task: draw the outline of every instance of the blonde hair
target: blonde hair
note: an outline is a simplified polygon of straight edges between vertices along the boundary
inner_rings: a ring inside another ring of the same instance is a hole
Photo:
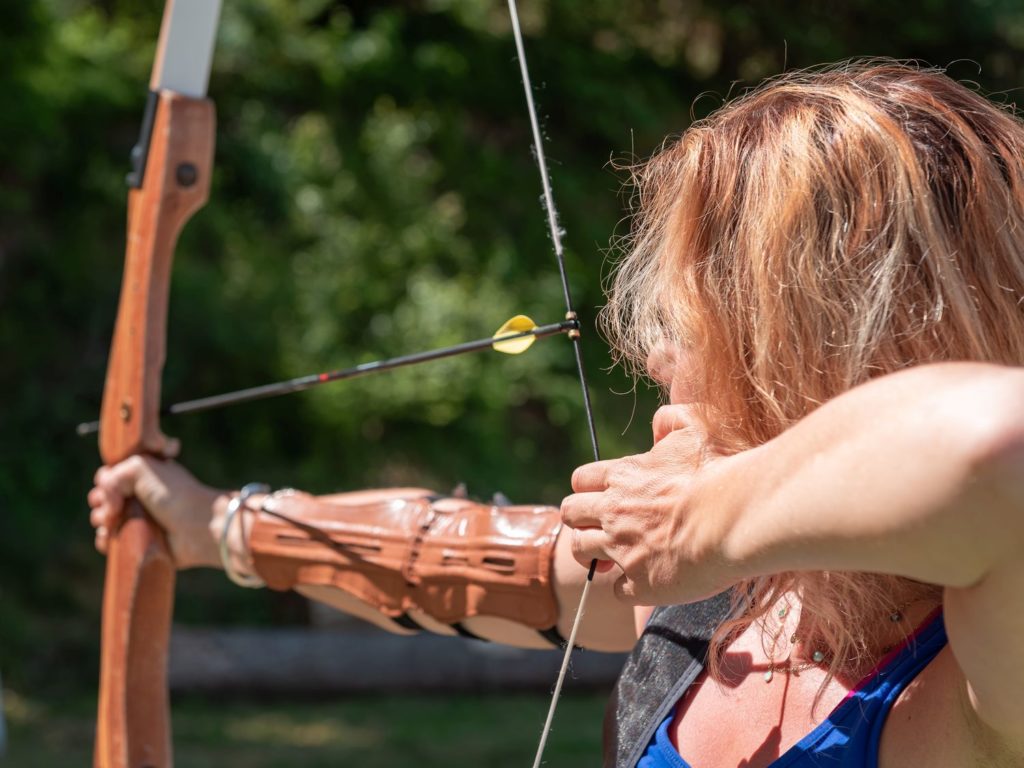
[[[622,362],[639,373],[659,342],[686,347],[700,363],[696,384],[712,438],[733,452],[766,442],[831,398],[871,378],[931,361],[968,360],[1021,364],[1024,357],[1024,127],[1010,109],[999,107],[936,70],[888,61],[868,61],[788,74],[767,82],[694,125],[633,172],[633,225],[612,278],[602,326]],[[787,574],[737,585],[736,598],[750,602],[744,616],[720,629],[714,646],[717,651],[789,590],[799,591],[815,632],[833,653],[832,672],[859,664],[871,653],[863,627],[876,619],[894,591],[939,595],[939,589],[888,576],[844,573]]]

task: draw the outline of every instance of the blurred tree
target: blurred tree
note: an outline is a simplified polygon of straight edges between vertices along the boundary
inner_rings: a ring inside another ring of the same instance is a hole
[[[517,311],[547,323],[562,317],[557,277],[545,228],[505,5],[481,0],[431,0],[341,4],[330,0],[226,0],[210,89],[220,115],[212,201],[188,227],[177,250],[164,399],[186,398],[486,335]],[[101,561],[93,552],[83,497],[98,459],[94,444],[74,438],[73,424],[96,415],[122,264],[126,157],[137,133],[161,6],[136,0],[26,0],[5,7],[0,36],[0,340],[6,353],[0,384],[9,401],[0,418],[0,664],[14,682],[45,680],[56,662],[92,683]],[[858,55],[924,58],[1001,95],[1012,92],[1024,73],[1024,12],[1014,0],[921,0],[912,11],[881,0],[852,0],[848,3],[673,0],[523,1],[522,14],[567,242],[571,280],[588,328],[601,301],[600,274],[607,244],[623,214],[622,176],[608,170],[609,157],[632,163],[732,94],[782,70]],[[464,479],[481,497],[499,489],[517,499],[557,502],[566,491],[569,471],[588,456],[577,388],[565,343],[556,338],[515,359],[481,354],[165,424],[185,442],[183,461],[206,481],[233,487],[254,478],[318,491],[417,482],[444,489]],[[587,333],[586,347],[607,456],[645,449],[653,393],[629,394],[631,382],[603,371],[609,357],[594,333]],[[238,593],[217,579],[191,574],[182,581],[186,618],[269,620],[282,610],[278,597]]]

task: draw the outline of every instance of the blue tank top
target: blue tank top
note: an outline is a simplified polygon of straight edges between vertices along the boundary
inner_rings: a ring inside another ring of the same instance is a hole
[[[904,688],[940,652],[947,642],[941,611],[936,611],[902,647],[892,652],[811,732],[770,764],[769,768],[877,768],[879,745],[883,726],[889,711]],[[668,733],[674,717],[674,712],[663,721],[636,768],[692,768],[676,751]]]

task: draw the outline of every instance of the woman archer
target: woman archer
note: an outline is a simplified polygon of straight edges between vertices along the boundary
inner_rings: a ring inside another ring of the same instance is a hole
[[[224,566],[235,579],[293,588],[398,631],[461,632],[519,645],[541,645],[566,634],[585,570],[574,563],[602,562],[579,643],[597,649],[629,649],[670,684],[658,707],[619,706],[609,726],[636,741],[606,756],[606,765],[651,768],[798,768],[1024,766],[1024,369],[1024,126],[1015,116],[934,70],[871,61],[782,76],[737,99],[689,129],[638,170],[635,224],[612,285],[603,324],[621,360],[662,383],[670,401],[654,417],[654,447],[647,453],[577,468],[560,516],[544,507],[491,508],[410,488],[322,497],[225,493],[203,486],[176,463],[137,459],[99,471],[89,498],[101,551],[127,496],[137,496],[166,531],[178,566]],[[731,596],[697,677],[689,683],[637,637],[654,607],[691,604],[727,590]],[[639,691],[632,664],[619,691]],[[629,717],[649,717],[641,729],[625,729]]]

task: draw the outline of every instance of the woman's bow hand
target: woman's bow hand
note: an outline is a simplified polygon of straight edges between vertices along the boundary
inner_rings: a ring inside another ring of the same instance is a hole
[[[720,550],[731,521],[715,501],[720,465],[730,460],[716,452],[689,408],[680,404],[659,408],[653,423],[655,444],[651,451],[638,455],[579,466],[572,477],[573,494],[563,501],[562,514],[565,524],[573,529],[573,556],[587,567],[596,558],[605,569],[613,563],[623,571],[614,587],[619,598],[634,604],[665,605],[694,601],[717,593],[738,580]]]
[[[185,469],[174,461],[141,456],[134,456],[113,466],[101,467],[94,476],[94,486],[88,494],[88,502],[91,509],[90,520],[96,531],[96,547],[106,553],[110,535],[120,525],[126,502],[132,498],[137,499],[156,523],[165,530],[173,559],[179,568],[220,565],[217,545],[211,533],[211,521],[215,503],[222,493],[202,484]]]

